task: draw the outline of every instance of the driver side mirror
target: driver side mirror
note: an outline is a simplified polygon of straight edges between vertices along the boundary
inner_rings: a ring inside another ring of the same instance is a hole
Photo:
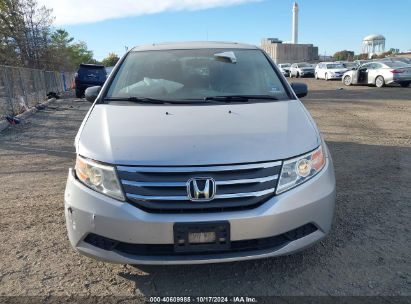
[[[94,87],[90,87],[85,90],[85,99],[90,102],[93,103],[97,97],[100,92],[101,88],[101,86],[92,86]]]
[[[291,83],[291,86],[294,91],[294,92],[298,98],[301,98],[307,96],[308,92],[308,88],[306,84],[302,83]]]

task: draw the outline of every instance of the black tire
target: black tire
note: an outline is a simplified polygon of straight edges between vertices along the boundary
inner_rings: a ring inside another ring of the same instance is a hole
[[[408,87],[410,84],[410,82],[404,82],[400,83],[401,87]]]
[[[299,72],[297,72],[296,77],[297,78],[301,77],[300,76]]]
[[[375,83],[376,87],[381,88],[385,86],[385,81],[383,77],[384,76],[377,76],[375,80]]]
[[[325,73],[325,80],[328,81],[329,80],[328,75],[328,73]]]
[[[82,98],[84,94],[85,93],[81,90],[80,89],[76,89],[75,92],[76,97],[78,98]]]
[[[347,75],[343,78],[343,81],[344,85],[349,86],[352,84],[352,80],[351,76]]]

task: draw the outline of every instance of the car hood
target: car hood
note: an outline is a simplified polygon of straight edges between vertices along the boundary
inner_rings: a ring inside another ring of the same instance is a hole
[[[125,103],[121,105],[95,105],[82,130],[79,131],[77,151],[80,155],[103,162],[120,165],[203,165],[243,163],[276,160],[292,157],[315,149],[320,141],[316,126],[299,100],[248,104],[218,105],[141,105]]]

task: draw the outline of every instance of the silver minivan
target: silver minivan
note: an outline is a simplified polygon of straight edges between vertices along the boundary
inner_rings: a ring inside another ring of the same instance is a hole
[[[290,254],[305,248],[324,238],[331,229],[335,199],[335,177],[330,153],[313,119],[298,98],[307,95],[307,85],[295,83],[290,85],[266,53],[257,47],[245,44],[220,42],[192,42],[182,43],[152,44],[133,48],[117,64],[103,87],[87,88],[86,99],[93,103],[82,124],[75,139],[77,157],[75,167],[69,171],[65,194],[65,212],[68,234],[71,244],[78,252],[97,259],[116,263],[139,264],[187,264],[225,262],[269,257]]]

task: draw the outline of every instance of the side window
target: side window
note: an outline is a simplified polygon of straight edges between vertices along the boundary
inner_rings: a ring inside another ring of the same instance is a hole
[[[361,66],[361,69],[365,70],[366,69],[372,69],[371,64],[365,64]]]

